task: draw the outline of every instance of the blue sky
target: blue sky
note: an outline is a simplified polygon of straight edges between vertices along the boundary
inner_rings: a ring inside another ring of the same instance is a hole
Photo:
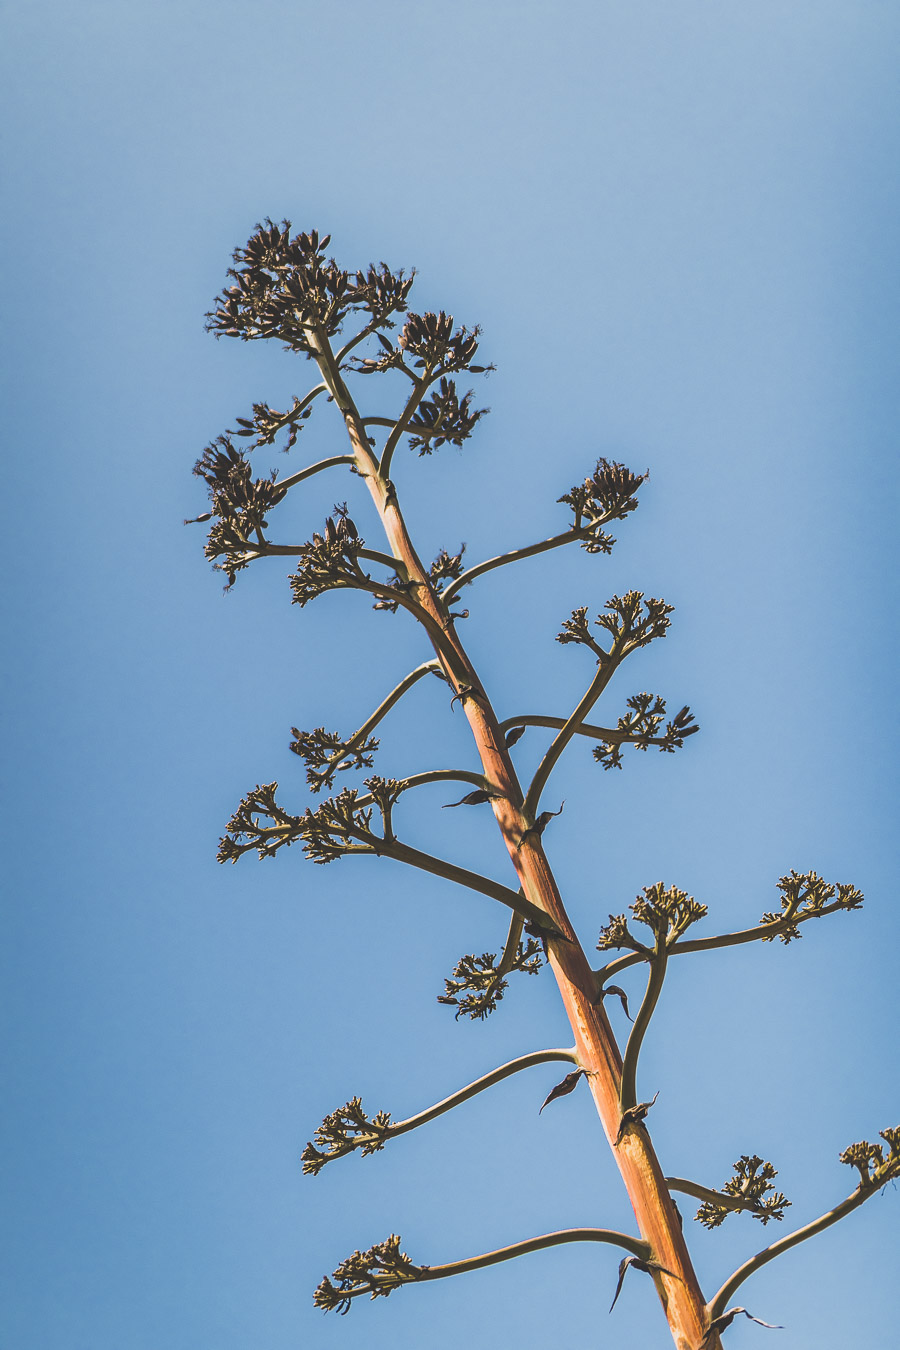
[[[457,1345],[475,1326],[487,1345],[529,1347],[577,1338],[633,1350],[668,1342],[651,1287],[635,1279],[607,1324],[615,1254],[575,1246],[353,1308],[347,1321],[312,1310],[311,1289],[348,1252],[398,1231],[413,1260],[434,1265],[558,1227],[632,1224],[586,1092],[536,1114],[557,1069],[525,1073],[379,1154],[302,1177],[298,1154],[322,1117],[352,1095],[404,1117],[512,1056],[568,1039],[551,976],[520,980],[486,1025],[458,1022],[434,998],[461,953],[497,949],[507,921],[489,902],[382,861],[314,868],[294,851],[224,869],[214,863],[217,834],[246,789],[275,777],[298,810],[308,800],[289,727],[353,729],[426,650],[410,625],[343,594],[292,609],[282,564],[257,565],[225,596],[185,518],[205,508],[191,466],[205,444],[261,398],[275,405],[307,387],[309,369],[279,350],[212,340],[202,326],[233,249],[265,214],[330,231],[342,265],[417,266],[415,302],[481,325],[494,372],[477,393],[492,409],[464,451],[397,459],[395,479],[423,554],[466,541],[472,562],[564,527],[557,498],[606,454],[652,474],[611,558],[555,554],[486,577],[470,598],[466,642],[500,711],[567,712],[591,676],[584,654],[552,640],[571,609],[635,587],[676,605],[671,634],[621,671],[604,706],[614,716],[643,688],[695,709],[703,729],[677,756],[629,756],[621,774],[602,774],[586,744],[570,753],[550,791],[567,802],[547,846],[584,944],[646,884],[665,879],[709,905],[706,933],[746,925],[776,905],[775,880],[793,867],[861,886],[867,908],[808,926],[800,944],[750,947],[675,962],[640,1065],[664,1167],[716,1186],[743,1152],[771,1157],[793,1205],[784,1227],[813,1218],[853,1189],[837,1152],[898,1120],[895,723],[890,684],[896,659],[898,13],[887,3],[455,3],[57,3],[4,5],[6,473],[5,852],[5,1344],[14,1350],[220,1350]],[[899,1200],[890,1189],[840,1226],[767,1268],[740,1292],[789,1349],[893,1341]],[[384,729],[381,772],[473,764],[464,726],[428,682]],[[447,794],[430,787],[405,817],[411,838],[505,880],[508,868],[486,815],[439,812]],[[694,1257],[707,1293],[772,1235],[742,1216],[712,1234],[690,1224]],[[290,519],[303,538],[354,485],[316,479]],[[340,445],[322,409],[292,461]],[[727,1333],[734,1350],[770,1335],[747,1322]],[[525,771],[540,746],[537,733],[520,747]]]

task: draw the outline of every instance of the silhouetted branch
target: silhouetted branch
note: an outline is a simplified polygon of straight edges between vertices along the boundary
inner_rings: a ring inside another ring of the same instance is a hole
[[[583,537],[584,531],[570,530],[535,544],[499,555],[467,569],[444,594],[445,603],[451,603],[459,598],[459,593],[463,587],[470,584],[480,576],[499,567],[560,547]]]
[[[557,930],[548,914],[530,901],[525,896],[489,879],[395,840],[384,846],[382,851],[384,855],[465,886],[499,901],[550,936],[556,935]]]
[[[524,923],[521,914],[512,912],[509,929],[499,963],[495,953],[465,954],[456,964],[451,978],[445,980],[445,993],[438,996],[438,1002],[456,1007],[456,1019],[464,1015],[473,1020],[481,1020],[494,1011],[503,997],[507,984],[506,976],[514,971],[535,975],[543,964],[540,939],[529,937],[523,944],[521,940]]]
[[[460,590],[480,576],[496,568],[578,541],[590,552],[610,552],[615,540],[603,532],[602,525],[611,521],[623,518],[637,507],[636,491],[645,478],[633,474],[623,465],[600,459],[592,476],[558,500],[572,506],[574,513],[574,526],[569,530],[534,544],[496,556],[467,570],[446,593],[447,602],[457,598]]]
[[[655,953],[650,962],[650,971],[644,996],[629,1035],[623,1060],[622,1076],[620,1090],[620,1107],[623,1112],[636,1105],[636,1074],[638,1058],[643,1040],[659,998],[666,973],[667,955],[664,947]]]
[[[397,446],[409,423],[428,390],[429,384],[428,379],[418,379],[413,387],[413,391],[388,436],[379,463],[379,473],[384,478],[389,478],[392,459]]]
[[[670,743],[668,736],[648,737],[616,728],[608,728],[588,723],[582,723],[575,728],[574,734],[583,736],[612,745],[634,744],[651,746],[666,750]],[[566,725],[567,719],[560,717],[527,714],[504,719],[501,725],[501,730],[508,731],[515,727],[541,727],[551,729],[560,729]],[[700,727],[692,727],[684,735],[693,734]]]
[[[810,919],[822,917],[842,910],[847,911],[859,909],[863,903],[863,895],[852,885],[838,883],[834,885],[825,884],[814,872],[803,874],[792,872],[778,881],[779,888],[788,893],[782,903],[788,902],[788,911],[779,915],[763,915],[763,923],[748,929],[709,937],[676,942],[669,947],[669,955],[679,955],[712,950],[757,941],[772,941],[777,937],[788,943],[799,936],[798,925]],[[637,946],[631,954],[614,959],[595,973],[599,987],[626,968],[648,959],[647,949]]]
[[[610,1230],[595,1228],[578,1228],[549,1233],[474,1257],[437,1266],[414,1266],[399,1248],[400,1239],[395,1235],[365,1252],[357,1252],[338,1266],[331,1278],[326,1277],[315,1291],[314,1305],[326,1311],[335,1310],[346,1312],[352,1299],[366,1293],[373,1298],[388,1294],[405,1283],[441,1279],[494,1265],[529,1253],[572,1242],[598,1242],[623,1248],[641,1261],[648,1261],[650,1256],[649,1244],[640,1239]]]
[[[294,728],[294,735],[299,739],[290,747],[307,760],[307,777],[313,790],[318,790],[322,787],[331,786],[335,772],[340,768],[344,760],[354,755],[367,739],[374,729],[409,690],[427,674],[441,674],[439,661],[429,660],[418,666],[400,681],[369,717],[346,742],[340,743],[330,758],[323,760],[319,755],[310,761],[300,739],[314,733],[301,733]],[[373,748],[377,748],[378,742],[374,741]]]
[[[537,1065],[558,1061],[575,1063],[575,1053],[573,1049],[549,1049],[530,1053],[509,1061],[432,1106],[403,1121],[390,1122],[390,1113],[380,1112],[370,1120],[362,1111],[360,1098],[354,1098],[344,1107],[325,1118],[315,1135],[315,1142],[307,1145],[302,1155],[304,1172],[315,1175],[329,1162],[359,1149],[366,1155],[381,1150],[387,1141],[424,1125],[516,1073]]]
[[[524,812],[528,817],[533,817],[545,786],[556,764],[586,715],[595,704],[615,672],[616,666],[612,661],[607,666],[601,667],[585,694],[570,717],[565,723],[544,755],[533,778],[525,799]]]
[[[646,888],[630,907],[636,921],[650,928],[654,936],[653,950],[640,945],[630,933],[624,914],[610,917],[610,923],[602,930],[598,946],[602,950],[612,947],[627,946],[639,950],[650,963],[650,971],[645,994],[631,1030],[624,1055],[620,1091],[620,1107],[625,1114],[636,1105],[636,1073],[638,1058],[643,1039],[658,1001],[665,975],[669,951],[676,940],[690,925],[706,914],[706,908],[675,886],[666,888],[662,882]]]
[[[287,453],[295,445],[302,426],[311,415],[311,405],[318,396],[328,390],[324,382],[317,385],[300,400],[295,396],[291,407],[285,414],[273,409],[265,402],[253,403],[251,419],[240,417],[236,418],[237,428],[225,434],[246,438],[254,438],[254,444],[251,449],[274,444],[278,433],[287,428],[290,432],[283,450]]]
[[[275,480],[277,485],[286,490],[328,468],[340,465],[351,465],[355,462],[353,456],[347,455],[340,455],[328,458],[290,476]]]
[[[886,1158],[883,1145],[872,1145],[866,1141],[849,1146],[839,1157],[844,1164],[856,1167],[860,1174],[860,1185],[850,1196],[834,1208],[810,1223],[779,1240],[749,1259],[724,1283],[708,1305],[709,1316],[714,1319],[722,1314],[735,1291],[753,1274],[779,1255],[836,1223],[861,1205],[890,1181],[900,1177],[900,1126],[881,1131],[881,1135],[888,1147],[888,1154]]]
[[[556,763],[588,713],[597,701],[620,663],[633,651],[648,644],[656,638],[665,636],[672,607],[661,600],[652,598],[644,602],[642,593],[634,591],[622,597],[615,596],[604,606],[607,612],[599,615],[595,623],[612,635],[612,643],[608,652],[598,645],[587,628],[586,610],[574,611],[572,618],[565,622],[558,640],[564,643],[576,642],[589,647],[598,658],[598,671],[585,694],[544,755],[527,792],[524,809],[526,815],[534,817],[543,790]]]
[[[483,1268],[536,1251],[571,1242],[597,1242],[617,1246],[633,1254],[640,1260],[649,1256],[649,1244],[642,1240],[616,1231],[599,1228],[577,1228],[557,1231],[517,1243],[479,1256],[440,1266],[425,1267],[424,1279],[435,1279]]]
[[[520,915],[513,913],[510,918],[509,928],[499,963],[497,967],[497,975],[503,977],[512,970],[516,962],[516,956],[521,938],[524,925],[524,921]]]

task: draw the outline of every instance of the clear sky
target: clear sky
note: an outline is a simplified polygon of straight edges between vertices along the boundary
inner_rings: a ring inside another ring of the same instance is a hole
[[[755,923],[791,867],[862,887],[867,908],[806,926],[804,939],[676,961],[640,1064],[665,1170],[720,1186],[741,1153],[770,1157],[793,1204],[781,1231],[815,1217],[853,1189],[838,1151],[898,1121],[895,665],[896,661],[898,86],[900,11],[880,0],[599,0],[559,3],[254,0],[10,0],[3,6],[5,487],[5,901],[4,1350],[261,1350],[587,1344],[639,1350],[668,1343],[650,1283],[635,1278],[608,1320],[616,1253],[574,1246],[353,1308],[347,1320],[313,1311],[312,1288],[345,1254],[397,1232],[414,1261],[434,1265],[562,1226],[632,1227],[628,1208],[585,1091],[537,1112],[558,1067],[523,1074],[380,1153],[302,1177],[298,1154],[323,1116],[358,1092],[367,1107],[405,1117],[513,1055],[568,1040],[552,977],[520,978],[487,1024],[458,1023],[434,998],[461,953],[498,949],[507,918],[487,900],[374,860],[314,868],[296,850],[222,869],[215,862],[217,834],[247,788],[277,778],[295,810],[308,802],[289,727],[352,729],[427,651],[411,625],[344,594],[292,609],[283,564],[258,564],[227,595],[202,555],[202,486],[189,472],[204,445],[261,398],[276,406],[308,387],[309,367],[275,349],[212,340],[202,325],[235,246],[265,214],[331,232],[342,265],[417,266],[414,303],[481,324],[493,372],[478,394],[493,409],[462,453],[398,457],[395,476],[423,554],[466,541],[472,562],[565,527],[556,499],[606,454],[652,474],[611,558],[554,554],[487,577],[470,596],[465,638],[501,713],[569,711],[592,673],[587,654],[552,640],[571,609],[635,587],[675,604],[672,633],[622,670],[604,707],[614,717],[643,688],[695,709],[703,731],[674,756],[630,755],[621,774],[602,773],[586,743],[572,751],[550,790],[567,805],[546,843],[585,945],[645,885],[664,879],[709,905],[706,933]],[[889,1188],[846,1222],[757,1275],[739,1300],[783,1333],[735,1323],[728,1347],[894,1346],[900,1197]],[[428,682],[384,728],[381,773],[474,764],[463,721]],[[430,787],[404,818],[411,838],[507,881],[509,867],[486,813],[440,812],[446,793]],[[688,1225],[706,1292],[773,1235],[742,1215],[712,1234]],[[290,517],[301,539],[358,483],[317,480]],[[340,443],[323,407],[290,460],[297,467]],[[526,771],[542,740],[532,732],[519,748]]]

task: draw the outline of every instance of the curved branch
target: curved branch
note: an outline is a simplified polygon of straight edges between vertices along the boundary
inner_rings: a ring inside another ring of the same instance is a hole
[[[402,590],[365,579],[361,576],[357,587],[374,595],[380,600],[387,600],[398,605],[410,613],[417,622],[426,630],[434,646],[443,657],[450,669],[462,683],[464,677],[459,671],[459,656],[442,627],[426,610]]]
[[[427,376],[427,366],[426,375],[416,378],[415,387],[400,416],[394,424],[392,430],[386,440],[379,464],[379,474],[384,479],[389,479],[392,457],[401,437],[406,431],[410,420],[427,392],[431,381]]]
[[[390,555],[363,547],[355,550],[355,557],[378,564],[390,569],[400,577],[405,571],[404,564]],[[298,556],[306,545],[292,545],[274,544],[263,538],[254,550],[257,556]],[[331,463],[345,462],[356,463],[352,457],[337,457],[332,461],[324,461],[321,465],[312,467],[318,468]],[[379,595],[384,592],[385,586],[375,582],[371,584],[377,586]],[[295,476],[294,481],[298,481],[306,475],[302,473]],[[371,589],[371,587],[363,587],[359,589]]]
[[[454,769],[426,771],[409,776],[403,780],[403,790],[433,783],[445,781],[459,781],[471,784],[484,791],[491,791],[491,785],[483,775],[473,771]]]
[[[317,790],[333,781],[333,774],[343,761],[354,753],[365,741],[369,734],[384,718],[409,689],[425,675],[431,673],[442,674],[439,661],[431,660],[421,664],[401,680],[370,716],[323,764],[316,772],[317,782],[312,783],[312,790]]]
[[[407,570],[403,562],[390,555],[363,547],[356,550],[356,556],[365,560],[377,563],[386,567],[395,572],[397,576],[401,578],[407,575]]]
[[[391,1122],[388,1112],[380,1112],[370,1120],[364,1112],[359,1098],[354,1098],[343,1108],[326,1117],[316,1131],[314,1144],[308,1144],[302,1155],[304,1173],[317,1175],[327,1163],[361,1149],[364,1156],[381,1150],[389,1140],[418,1128],[518,1072],[545,1063],[560,1061],[576,1063],[576,1053],[574,1047],[568,1049],[547,1049],[520,1056],[500,1066],[423,1111],[403,1120]]]
[[[421,664],[401,680],[343,747],[341,755],[333,757],[326,766],[328,770],[342,758],[353,751],[383,719],[409,689],[428,673],[442,673],[439,662],[432,659]]]
[[[733,1273],[708,1304],[709,1319],[714,1319],[723,1312],[737,1288],[758,1270],[781,1254],[837,1222],[858,1207],[881,1188],[875,1186],[865,1189],[861,1187],[845,1200],[824,1215],[772,1244],[752,1257]]]
[[[572,733],[612,744],[625,744],[632,743],[638,739],[621,730],[602,727],[582,722]],[[503,719],[500,725],[501,731],[505,732],[514,726],[530,726],[559,729],[566,725],[566,719],[560,717],[536,715],[525,715]],[[665,744],[664,738],[641,738],[642,743],[656,746]]]
[[[444,602],[449,603],[459,598],[458,593],[462,587],[469,584],[479,576],[499,567],[567,544],[585,536],[588,532],[582,529],[568,531],[535,544],[494,557],[470,568],[461,574],[443,595]]]
[[[416,867],[499,901],[531,923],[546,938],[566,939],[547,912],[527,899],[522,891],[516,892],[495,881],[401,842],[389,831],[380,837],[369,829],[367,823],[355,821],[341,822],[341,838],[361,841],[357,846],[342,845],[334,856],[365,853],[387,858]],[[295,838],[309,838],[303,833],[303,819],[291,819],[289,823],[264,829],[254,829],[254,835],[262,839],[293,833]],[[355,801],[355,806],[367,806],[378,801],[372,795]],[[436,775],[455,773],[455,771],[434,771]],[[259,845],[255,841],[240,851]]]
[[[597,1228],[575,1228],[566,1230],[561,1230],[527,1240],[478,1256],[438,1266],[421,1267],[421,1280],[438,1279],[479,1269],[506,1261],[528,1253],[571,1242],[597,1242],[618,1246],[639,1259],[646,1260],[650,1255],[650,1244],[640,1239],[612,1230]]]
[[[448,769],[427,771],[409,776],[399,781],[400,792],[403,793],[412,788],[442,781],[459,781],[471,784],[483,791],[489,791],[491,786],[484,776],[474,772],[463,770]],[[364,807],[376,802],[376,798],[372,793],[357,798],[356,806]]]
[[[459,655],[442,626],[420,605],[402,590],[370,580],[360,569],[358,578],[344,586],[334,586],[329,589],[357,589],[373,595],[380,600],[385,600],[406,610],[426,630],[434,646],[445,661],[451,672],[460,683],[465,683],[465,672],[461,672]],[[368,550],[361,550],[359,556],[373,556]],[[391,558],[391,567],[404,565]],[[380,555],[378,560],[387,562],[388,555]]]
[[[371,1297],[385,1296],[410,1283],[444,1278],[493,1265],[528,1253],[564,1243],[578,1241],[597,1241],[622,1247],[640,1261],[650,1260],[650,1244],[638,1239],[606,1229],[585,1228],[558,1231],[527,1240],[478,1256],[438,1266],[415,1265],[399,1248],[400,1238],[393,1234],[385,1241],[364,1252],[357,1252],[337,1267],[331,1278],[325,1277],[315,1292],[314,1305],[327,1311],[336,1309],[346,1313],[352,1300],[366,1293]]]
[[[843,910],[847,910],[847,906],[836,902],[809,913],[799,913],[768,923],[731,933],[674,943],[668,950],[668,955],[678,955],[710,950],[775,938],[790,926]],[[610,978],[631,966],[648,959],[647,954],[635,952],[615,959],[595,973],[599,989]]]
[[[313,387],[285,417],[285,425],[290,421],[294,419],[301,413],[323,392],[327,392],[328,388],[327,383],[323,382]]]
[[[361,570],[357,562],[354,577],[333,582],[322,590],[359,590],[375,596],[379,600],[401,607],[413,615],[429,635],[434,646],[438,649],[453,672],[462,683],[463,677],[459,671],[459,656],[441,625],[420,605],[402,590],[387,583],[374,580]],[[278,545],[263,539],[256,545],[251,545],[247,540],[248,552],[242,556],[242,562],[247,563],[266,556],[281,556],[298,557],[304,545]],[[406,568],[403,562],[390,555],[362,548],[356,551],[356,557],[382,565],[394,571],[399,578]]]
[[[363,476],[367,476],[373,471],[377,472],[377,460],[368,443],[357,406],[342,375],[339,361],[336,357],[327,334],[321,324],[314,324],[305,328],[306,339],[330,395],[343,417],[355,452],[354,461],[358,472]]]
[[[378,843],[378,852],[386,856],[449,880],[485,895],[502,903],[543,931],[551,935],[556,932],[555,926],[546,912],[525,898],[523,894],[461,867],[393,839]]]
[[[393,490],[386,475],[389,462],[386,445],[380,464],[369,443],[360,413],[342,375],[327,334],[321,325],[311,325],[305,330],[308,343],[329,391],[344,420],[355,452],[354,463],[357,472],[363,477],[376,479],[391,497]],[[391,589],[386,597],[383,589],[371,582],[363,583],[361,574],[359,588],[370,591],[381,599],[391,598],[410,611],[426,630],[447,667],[462,683],[466,683],[465,672],[460,672],[461,657],[441,626],[428,612],[399,591]],[[415,383],[417,392],[410,400],[397,426],[401,425],[407,412],[411,415],[420,398],[432,381],[431,377],[416,378],[401,362],[398,368],[403,369]],[[402,565],[402,560],[398,558],[391,563]],[[424,579],[418,583],[428,585]]]
[[[370,336],[382,325],[384,319],[377,319],[372,321],[364,327],[340,349],[335,354],[335,360],[339,367],[353,349]]]
[[[524,924],[523,918],[519,913],[513,912],[510,919],[509,929],[504,945],[500,960],[495,970],[495,974],[498,981],[508,974],[512,969],[518,952],[518,948],[522,935]]]
[[[559,758],[606,687],[619,663],[614,657],[608,657],[598,670],[588,689],[574,711],[563,725],[544,755],[529,787],[523,809],[525,814],[531,819],[535,817],[542,792]]]
[[[570,1049],[548,1049],[523,1055],[500,1066],[429,1108],[407,1119],[390,1125],[387,1129],[385,1138],[406,1133],[434,1119],[507,1078],[525,1069],[545,1063],[560,1061],[577,1063],[574,1047]]]
[[[314,387],[286,413],[276,422],[271,425],[268,434],[270,438],[267,443],[274,444],[274,437],[277,433],[298,420],[303,412],[308,408],[319,394],[327,392],[328,386],[323,382]]]
[[[340,455],[325,459],[286,478],[275,480],[275,486],[287,490],[302,481],[325,469],[342,464],[354,464],[356,459],[351,455]]]
[[[663,939],[650,959],[650,970],[645,994],[629,1035],[624,1055],[620,1091],[620,1106],[623,1112],[637,1105],[636,1086],[636,1074],[638,1058],[643,1040],[660,995],[665,976],[668,956]]]
[[[445,993],[437,997],[440,1003],[455,1006],[457,1021],[463,1014],[474,1020],[481,1020],[496,1009],[507,986],[507,976],[515,970],[531,974],[537,973],[542,963],[539,953],[542,945],[539,938],[530,936],[527,943],[523,945],[521,941],[524,925],[523,917],[514,911],[510,917],[509,928],[497,963],[495,953],[485,953],[479,957],[470,953],[459,959],[450,978],[445,980]]]

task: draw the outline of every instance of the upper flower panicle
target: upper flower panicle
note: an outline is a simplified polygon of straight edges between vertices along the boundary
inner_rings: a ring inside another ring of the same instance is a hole
[[[247,339],[278,338],[295,351],[315,355],[314,331],[318,329],[329,337],[338,333],[348,312],[357,309],[370,315],[369,327],[391,327],[390,314],[406,309],[406,299],[414,278],[391,272],[384,263],[351,274],[325,255],[331,238],[314,230],[290,236],[290,221],[283,221],[280,226],[267,219],[233,256],[235,266],[228,271],[233,282],[218,298],[216,308],[207,315],[208,329],[218,335]]]

